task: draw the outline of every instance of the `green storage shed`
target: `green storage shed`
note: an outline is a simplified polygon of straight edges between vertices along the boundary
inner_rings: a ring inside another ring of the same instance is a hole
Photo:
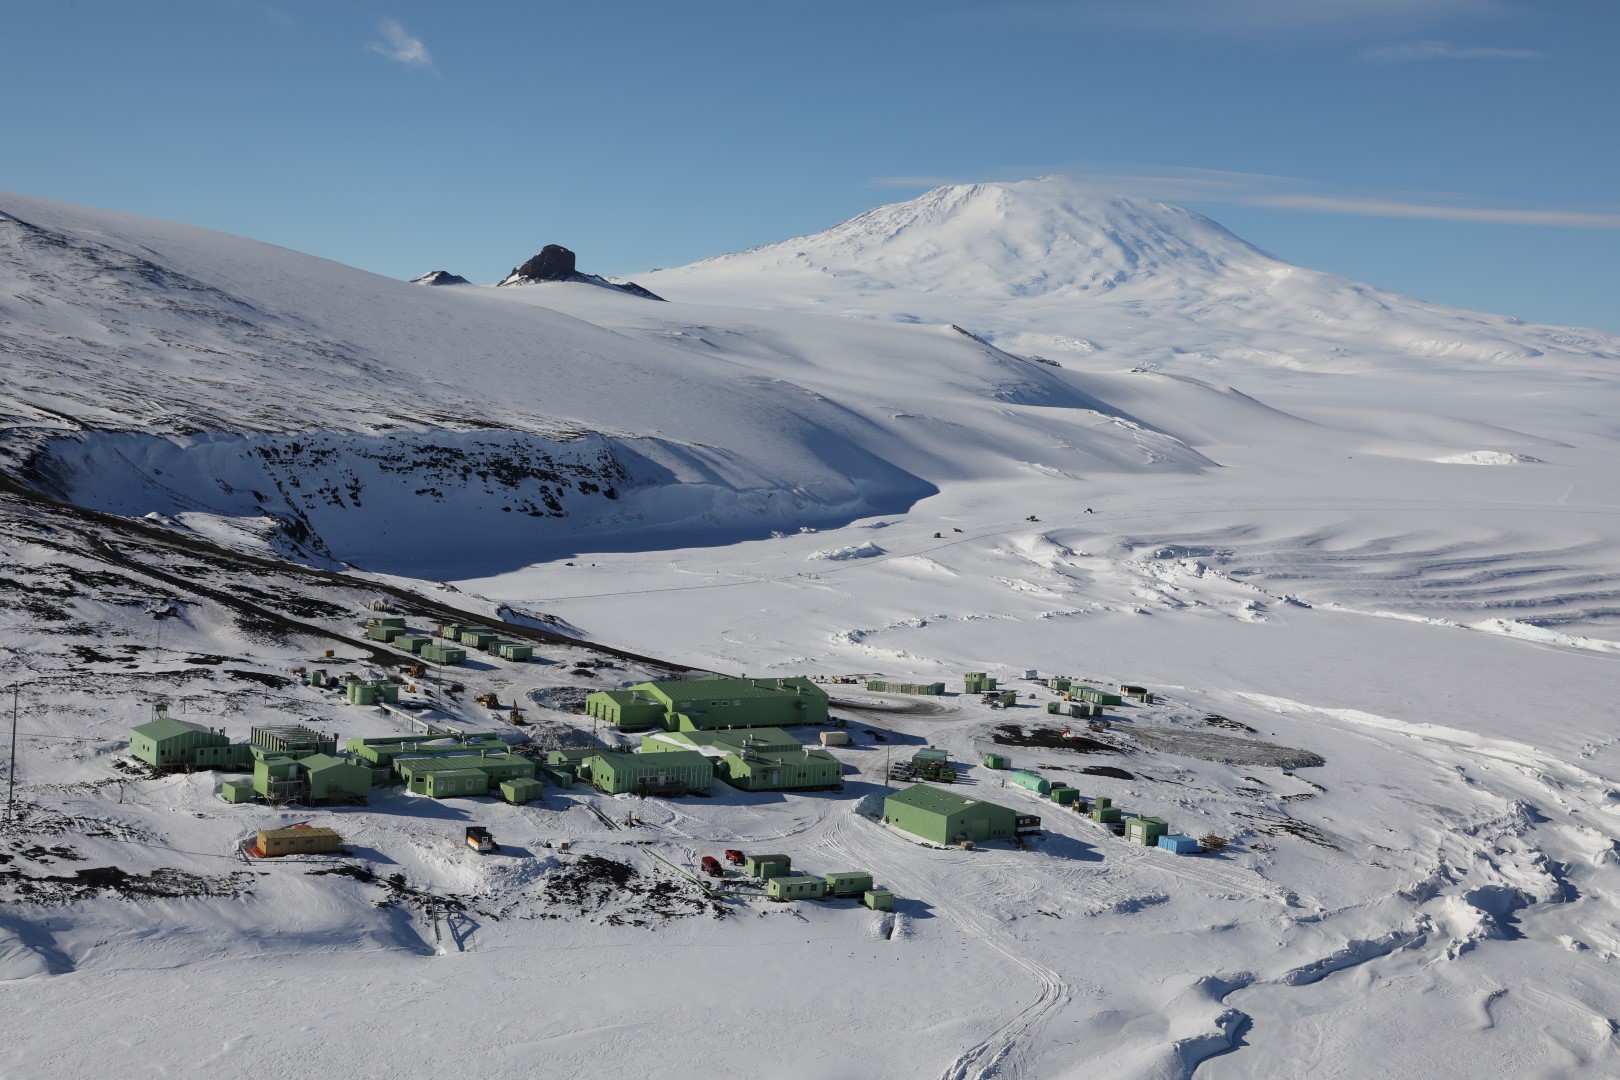
[[[665,727],[668,708],[664,700],[638,688],[598,691],[588,695],[585,704],[586,714],[622,730],[630,731]]]
[[[1158,817],[1142,816],[1125,820],[1125,836],[1128,841],[1147,847],[1157,846],[1158,840],[1169,832],[1168,821]]]
[[[791,860],[789,856],[778,854],[746,855],[743,866],[745,874],[752,877],[767,879],[788,874],[791,869]]]
[[[1038,773],[1026,770],[1017,770],[1010,773],[1010,778],[1015,785],[1043,796],[1049,795],[1052,788],[1052,782]]]
[[[534,778],[516,778],[500,782],[500,793],[504,801],[516,805],[522,805],[542,797],[544,785],[541,780]]]
[[[498,653],[501,658],[510,661],[527,661],[531,659],[533,654],[533,649],[531,645],[515,642],[501,642]]]
[[[870,909],[880,911],[893,911],[894,905],[894,898],[892,892],[887,889],[873,889],[863,893],[863,904]]]
[[[252,780],[235,780],[222,783],[217,793],[226,802],[236,804],[251,802],[255,797]]]
[[[1011,768],[1011,762],[1009,757],[996,753],[986,753],[983,757],[983,765],[988,768],[996,770],[1007,770]]]
[[[1013,810],[920,783],[891,795],[884,799],[884,822],[931,843],[946,845],[962,839],[980,841],[1015,838],[1018,816]]]

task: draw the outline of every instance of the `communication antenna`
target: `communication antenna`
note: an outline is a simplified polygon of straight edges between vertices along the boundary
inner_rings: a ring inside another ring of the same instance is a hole
[[[15,768],[17,755],[17,738],[18,700],[20,689],[20,684],[13,684],[13,711],[11,733],[6,823],[9,827],[14,821]]]

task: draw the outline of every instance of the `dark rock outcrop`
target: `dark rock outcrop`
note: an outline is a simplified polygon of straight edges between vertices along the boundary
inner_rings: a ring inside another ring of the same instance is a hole
[[[436,270],[412,279],[412,283],[435,286],[446,285],[460,285],[471,284],[468,279],[444,270]]]
[[[574,252],[560,245],[548,244],[535,256],[514,269],[509,277],[517,277],[533,281],[568,281],[576,275],[576,256]]]
[[[576,253],[560,245],[548,244],[537,255],[516,267],[499,286],[523,285],[550,282],[570,282],[588,284],[623,292],[646,299],[662,301],[663,298],[632,282],[613,282],[601,276],[581,273],[576,269]]]

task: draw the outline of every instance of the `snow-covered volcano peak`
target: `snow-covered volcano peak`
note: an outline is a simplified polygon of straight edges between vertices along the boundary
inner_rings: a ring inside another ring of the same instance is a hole
[[[876,208],[821,232],[660,273],[666,279],[803,272],[857,279],[874,287],[960,295],[1022,297],[1107,290],[1126,283],[1160,278],[1181,281],[1219,277],[1230,272],[1277,268],[1282,264],[1201,215],[1178,207],[1106,192],[1069,177],[1054,176],[1016,182],[943,186],[909,201]]]

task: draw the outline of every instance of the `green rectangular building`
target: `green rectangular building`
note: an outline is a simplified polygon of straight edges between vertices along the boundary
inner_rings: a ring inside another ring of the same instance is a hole
[[[768,878],[767,883],[767,895],[769,899],[783,901],[823,898],[828,893],[825,879],[796,874],[789,874]]]
[[[307,801],[317,803],[365,801],[372,787],[373,774],[369,766],[351,760],[318,753],[298,761],[305,783]]]
[[[643,792],[648,793],[679,794],[688,791],[707,791],[713,783],[714,766],[708,757],[695,751],[673,751],[650,754],[599,752],[581,763],[589,769],[590,781],[598,790],[611,794]]]
[[[533,649],[531,645],[515,642],[502,642],[499,646],[498,654],[501,658],[511,661],[527,661],[532,659]]]
[[[585,705],[587,714],[622,730],[631,731],[666,727],[667,702],[635,687],[627,689],[599,691],[588,694]]]
[[[448,665],[459,665],[464,663],[466,659],[466,650],[459,647],[430,644],[424,646],[417,652],[421,657],[432,662]]]
[[[238,752],[231,749],[231,740],[221,732],[198,724],[171,718],[160,710],[157,717],[150,722],[131,728],[130,751],[132,756],[157,768],[182,768],[188,766],[211,768],[245,767],[246,750]]]
[[[518,778],[500,782],[499,789],[503,800],[514,805],[522,805],[541,798],[544,786],[543,782],[536,778]]]
[[[746,855],[743,866],[744,873],[751,877],[767,879],[788,874],[791,870],[791,857],[781,854]]]
[[[396,647],[412,654],[419,654],[424,647],[432,644],[432,639],[426,636],[406,634],[400,634],[393,639],[392,644]]]
[[[479,796],[487,794],[490,786],[490,777],[480,769],[456,767],[452,764],[460,759],[451,758],[438,761],[405,771],[409,791],[435,798]]]
[[[848,871],[827,874],[824,878],[827,895],[837,897],[858,896],[873,888],[873,875],[863,871]]]
[[[1157,817],[1144,816],[1125,819],[1125,836],[1128,841],[1147,847],[1156,847],[1160,837],[1168,834],[1169,829],[1167,820]]]
[[[891,795],[884,799],[884,822],[928,842],[945,845],[964,839],[979,842],[991,840],[1013,840],[1018,829],[1018,815],[1011,809],[920,783]]]

